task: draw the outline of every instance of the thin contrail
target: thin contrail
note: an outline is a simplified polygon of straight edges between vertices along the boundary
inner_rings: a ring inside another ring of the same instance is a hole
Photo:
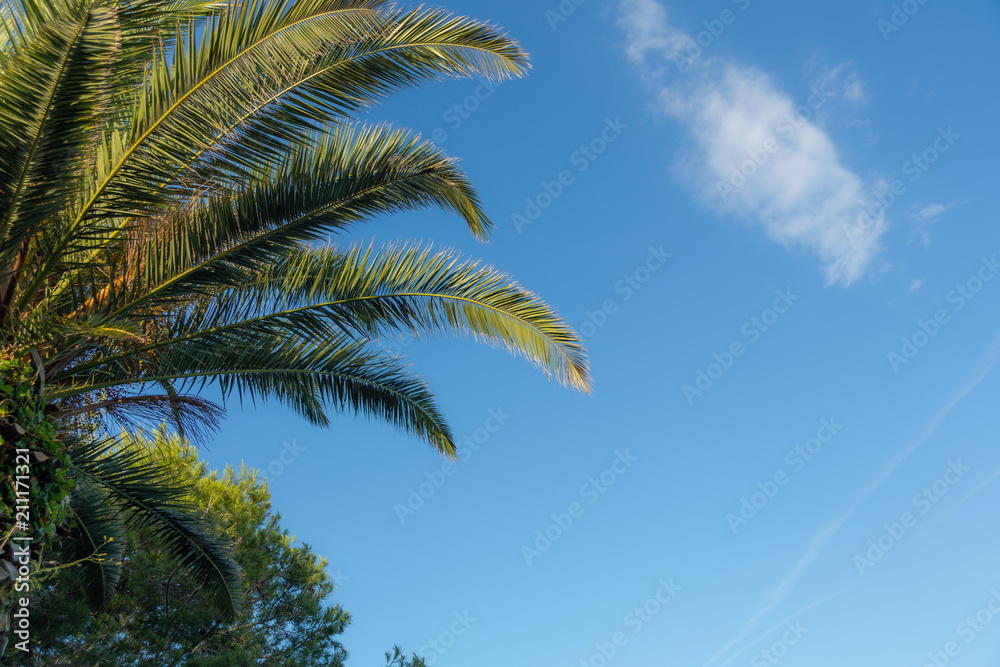
[[[988,476],[946,510],[937,512],[933,521],[921,527],[927,531],[931,531],[947,521],[961,506],[973,497],[995,482],[1000,478],[1000,469],[997,469]]]
[[[737,658],[742,652],[746,650],[746,647],[755,643],[766,637],[786,623],[796,619],[808,611],[814,608],[841,596],[853,587],[853,586],[822,597],[808,604],[773,626],[745,644],[724,662],[719,665],[719,667],[724,667]]]
[[[717,651],[702,667],[708,667],[733,646],[752,632],[766,614],[783,601],[829,542],[872,493],[876,491],[899,466],[936,432],[952,409],[984,379],[1000,359],[1000,335],[988,345],[984,353],[972,368],[976,370],[974,377],[959,388],[939,410],[919,435],[900,451],[862,491],[849,506],[847,510],[834,519],[813,538],[804,556],[788,572],[781,581],[767,596],[763,604],[748,621],[741,632]]]

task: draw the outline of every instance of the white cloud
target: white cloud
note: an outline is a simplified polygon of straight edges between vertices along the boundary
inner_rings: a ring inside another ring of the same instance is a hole
[[[790,249],[808,250],[819,258],[828,283],[850,284],[865,273],[880,248],[879,239],[888,224],[881,214],[859,228],[859,215],[873,203],[870,191],[859,177],[842,165],[831,138],[814,122],[817,113],[838,94],[815,86],[805,99],[796,102],[763,71],[705,55],[691,63],[680,54],[688,53],[693,38],[669,24],[667,9],[653,0],[621,0],[619,25],[626,33],[626,53],[656,94],[661,109],[687,129],[691,143],[675,165],[675,173],[714,210],[759,224],[770,238]],[[683,58],[684,67],[663,66]]]

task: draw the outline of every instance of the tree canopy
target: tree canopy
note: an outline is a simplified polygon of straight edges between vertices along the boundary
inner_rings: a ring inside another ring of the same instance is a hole
[[[126,667],[145,665],[216,667],[243,665],[321,667],[340,667],[348,654],[337,639],[350,622],[350,615],[330,600],[336,586],[324,560],[280,526],[280,515],[271,509],[269,489],[256,471],[244,468],[210,472],[193,447],[177,437],[158,433],[153,439],[132,438],[132,443],[178,474],[177,481],[200,516],[217,536],[231,546],[233,558],[239,566],[243,597],[240,614],[230,622],[219,619],[201,583],[168,552],[159,547],[151,530],[132,524],[122,537],[120,580],[111,598],[98,613],[89,610],[78,566],[61,569],[45,580],[45,587],[33,606],[37,653],[28,660],[15,651],[8,654],[19,665],[111,665]]]

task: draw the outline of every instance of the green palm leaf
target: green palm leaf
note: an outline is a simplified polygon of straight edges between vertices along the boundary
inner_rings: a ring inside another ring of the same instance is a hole
[[[273,265],[259,272],[248,285],[225,291],[198,307],[184,310],[162,340],[108,357],[98,357],[75,369],[96,372],[113,364],[123,364],[181,344],[222,345],[259,336],[278,339],[285,335],[322,340],[339,339],[345,334],[372,338],[399,331],[419,336],[437,333],[470,334],[477,339],[498,344],[524,356],[568,386],[586,390],[590,377],[581,339],[544,302],[499,271],[475,262],[463,262],[453,253],[415,247],[390,248],[378,253],[355,246],[343,252],[335,248],[300,249],[286,254],[281,266]]]
[[[64,557],[70,562],[79,562],[84,574],[84,585],[91,607],[99,608],[112,597],[120,579],[120,567],[124,546],[124,532],[117,509],[100,487],[85,479],[78,480],[71,497],[70,511],[74,520],[66,544]]]
[[[243,586],[239,567],[232,558],[229,549],[198,516],[195,507],[184,499],[187,492],[183,485],[177,484],[175,475],[153,459],[148,451],[130,442],[101,441],[80,443],[73,448],[72,472],[92,490],[89,500],[96,500],[101,492],[122,519],[150,530],[161,548],[191,573],[204,588],[215,606],[226,619],[234,619],[242,604]],[[106,525],[111,520],[108,511],[96,515]]]
[[[287,330],[247,329],[208,331],[199,336],[181,337],[155,349],[144,350],[139,357],[120,357],[90,362],[99,369],[88,372],[86,382],[73,383],[73,377],[56,384],[46,398],[53,401],[134,384],[172,382],[180,392],[215,383],[226,397],[235,393],[239,400],[274,399],[286,404],[315,425],[329,425],[327,410],[346,410],[381,419],[422,438],[442,453],[454,457],[455,443],[426,383],[411,374],[407,367],[369,343],[352,339],[328,327],[310,337],[291,335]]]
[[[6,265],[17,253],[28,235],[42,224],[57,218],[76,192],[89,145],[96,140],[99,127],[102,96],[100,79],[115,51],[115,14],[110,8],[80,2],[68,7],[65,14],[46,23],[35,38],[9,63],[0,76],[0,210],[0,266]],[[9,278],[8,274],[0,272],[0,280]]]
[[[207,201],[164,223],[160,230],[150,235],[141,254],[146,261],[133,289],[139,298],[118,312],[190,296],[214,285],[240,285],[258,270],[300,247],[302,243],[313,242],[350,225],[393,212],[436,206],[462,216],[474,234],[484,239],[491,225],[470,182],[449,157],[433,146],[405,132],[385,127],[340,127],[315,137],[312,141],[295,145],[267,178],[250,184],[238,195]]]

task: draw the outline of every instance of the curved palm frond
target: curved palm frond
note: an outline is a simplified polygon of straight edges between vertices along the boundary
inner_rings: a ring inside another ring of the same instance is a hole
[[[218,286],[230,287],[246,283],[260,268],[282,260],[286,254],[355,223],[396,212],[435,206],[462,216],[475,236],[484,239],[492,225],[483,212],[475,189],[451,157],[409,133],[382,125],[371,127],[340,126],[291,147],[286,157],[265,180],[249,183],[235,196],[209,200],[177,214],[147,236],[134,256],[135,278],[101,301],[101,310],[115,317],[189,298]]]
[[[377,252],[356,245],[342,251],[335,248],[300,249],[279,266],[271,266],[245,287],[227,293],[217,301],[219,313],[234,312],[249,302],[260,311],[278,314],[278,318],[306,313],[328,317],[333,322],[371,337],[400,330],[420,337],[429,333],[453,332],[470,334],[477,340],[495,343],[527,358],[566,385],[586,392],[590,384],[589,369],[582,340],[545,302],[500,271],[473,261],[462,261],[455,253],[417,246],[383,249]]]
[[[203,587],[218,610],[228,620],[235,618],[242,604],[243,587],[240,568],[232,557],[228,545],[221,541],[199,517],[195,507],[186,500],[187,488],[176,481],[176,475],[152,458],[149,452],[133,443],[110,441],[79,442],[73,449],[71,471],[91,493],[89,500],[97,501],[102,493],[108,504],[116,510],[119,518],[150,530],[161,548],[192,574]],[[114,519],[106,508],[95,517],[105,525]]]
[[[20,252],[26,239],[42,225],[62,217],[62,211],[77,193],[87,157],[87,146],[97,140],[103,100],[101,79],[116,48],[115,13],[110,7],[79,2],[68,6],[62,14],[45,23],[34,38],[8,64],[0,75],[0,209],[0,267],[5,267]],[[9,281],[10,270],[0,273],[0,281]]]
[[[317,425],[329,425],[327,409],[348,410],[365,416],[376,417],[421,438],[445,455],[454,456],[455,443],[426,383],[412,374],[406,366],[367,342],[353,339],[327,326],[310,336],[293,336],[286,330],[212,330],[197,336],[179,338],[155,349],[144,351],[144,356],[91,361],[98,369],[88,370],[82,383],[70,378],[53,384],[47,399],[51,401],[142,383],[172,382],[181,392],[214,383],[226,398],[235,393],[240,400],[276,399]]]
[[[120,579],[121,570],[120,565],[124,550],[124,532],[116,505],[112,503],[100,487],[85,479],[78,479],[70,498],[70,513],[73,518],[66,543],[64,556],[68,562],[79,562],[83,572],[83,582],[91,607],[99,608],[112,597]]]
[[[163,394],[153,394],[145,393],[133,396],[119,396],[91,401],[83,400],[67,402],[55,409],[53,416],[57,419],[63,419],[100,412],[110,423],[111,428],[117,427],[131,435],[139,435],[149,424],[171,424],[180,436],[195,442],[205,441],[211,435],[218,431],[224,412],[222,407],[201,397],[180,395],[169,381],[159,383],[167,392]]]
[[[17,303],[18,310],[33,296],[48,274],[66,255],[91,249],[93,235],[107,232],[109,220],[153,215],[153,211],[183,197],[202,196],[205,190],[224,191],[229,183],[259,174],[292,141],[319,120],[329,122],[371,103],[389,91],[438,75],[466,75],[477,71],[498,76],[518,75],[528,63],[525,55],[515,43],[483,23],[433,10],[406,12],[388,10],[377,0],[338,0],[274,3],[263,0],[236,1],[208,19],[197,43],[193,34],[175,44],[171,58],[159,52],[141,97],[137,99],[128,133],[115,133],[100,151],[95,177],[54,242],[53,248]],[[318,62],[351,64],[347,69],[323,77],[307,71]],[[196,160],[201,165],[193,177],[177,179]],[[233,133],[232,128],[252,120],[248,130]],[[116,239],[125,222],[112,223]]]
[[[249,284],[221,292],[200,307],[189,309],[171,323],[169,333],[161,339],[108,357],[97,357],[75,369],[97,372],[111,364],[124,364],[161,350],[196,341],[213,345],[260,336],[298,336],[323,340],[349,335],[371,338],[402,331],[417,336],[439,333],[471,334],[475,339],[496,343],[527,358],[565,384],[586,391],[589,385],[589,372],[582,341],[549,306],[501,272],[475,262],[463,262],[454,253],[417,247],[388,248],[376,253],[356,245],[343,251],[335,247],[305,249],[287,253],[281,265],[273,265],[258,273]]]

